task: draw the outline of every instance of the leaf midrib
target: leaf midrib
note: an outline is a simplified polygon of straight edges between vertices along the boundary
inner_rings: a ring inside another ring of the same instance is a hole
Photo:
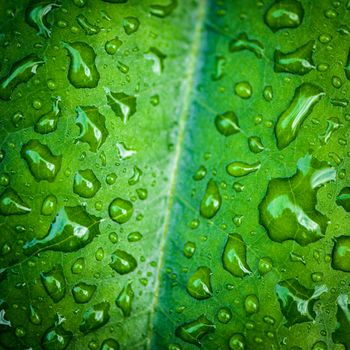
[[[186,127],[190,111],[192,101],[193,89],[197,74],[198,67],[201,61],[197,59],[201,54],[205,21],[208,8],[209,0],[199,0],[191,49],[190,50],[188,68],[185,75],[185,89],[182,101],[182,108],[180,114],[177,139],[171,170],[171,177],[169,183],[169,189],[167,197],[168,198],[166,208],[162,233],[160,237],[159,248],[159,254],[158,265],[156,273],[155,284],[152,303],[150,309],[151,314],[148,331],[147,340],[147,349],[152,350],[153,331],[157,305],[158,306],[161,277],[165,256],[165,249],[171,221],[171,217],[176,189],[178,172],[183,146]]]

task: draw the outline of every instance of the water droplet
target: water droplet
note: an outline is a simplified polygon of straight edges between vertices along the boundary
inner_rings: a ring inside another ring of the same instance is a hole
[[[63,299],[66,291],[66,282],[62,267],[61,265],[55,265],[50,271],[41,273],[40,276],[42,283],[47,293],[55,303],[56,303]]]
[[[267,11],[264,18],[265,22],[270,29],[275,32],[281,29],[294,28],[298,27],[302,22],[304,15],[304,11],[302,6],[300,2],[296,0],[279,0],[272,4],[271,6]]]
[[[193,178],[195,181],[199,181],[203,179],[206,175],[207,173],[207,169],[202,165],[201,164],[193,176]]]
[[[239,277],[243,277],[251,273],[251,270],[246,260],[246,245],[242,238],[238,233],[232,233],[228,235],[227,241],[225,245],[222,257],[223,267],[234,276]]]
[[[227,60],[226,59],[224,56],[216,56],[215,59],[215,71],[212,75],[212,80],[216,81],[221,79],[224,75],[224,69],[226,65]]]
[[[80,130],[80,134],[77,140],[83,142],[87,143],[90,147],[90,151],[95,152],[102,146],[109,134],[107,128],[106,129],[105,117],[99,112],[97,107],[93,106],[78,106],[76,109],[77,115],[76,122]]]
[[[76,20],[79,25],[84,31],[86,35],[94,35],[99,33],[100,32],[100,28],[98,26],[91,24],[88,20],[83,14],[79,14],[76,18]]]
[[[218,321],[224,324],[227,324],[232,318],[232,313],[230,309],[226,307],[222,307],[224,308],[220,308],[217,314]]]
[[[129,281],[126,285],[122,290],[115,301],[117,306],[121,309],[124,317],[126,317],[130,316],[132,307],[132,303],[134,298],[134,293],[132,287],[132,282]]]
[[[235,94],[240,97],[244,99],[247,99],[251,97],[253,91],[250,83],[246,81],[241,81],[243,82],[238,82],[235,86]]]
[[[42,321],[42,319],[37,310],[31,303],[29,306],[29,319],[32,324],[36,325],[40,325]]]
[[[136,231],[134,232],[129,233],[127,238],[129,242],[136,242],[140,241],[143,237],[143,235],[139,232]]]
[[[338,205],[343,207],[345,211],[350,212],[350,187],[344,187],[337,196],[336,199],[337,206]]]
[[[260,216],[260,222],[266,229],[269,236],[273,241],[280,242],[287,240],[294,240],[298,243],[303,246],[316,241],[323,237],[328,223],[328,218],[316,210],[317,198],[317,192],[320,187],[330,181],[336,180],[336,171],[325,162],[321,162],[309,155],[298,160],[296,175],[288,178],[280,178],[274,179],[269,182],[267,192],[259,206]]]
[[[319,137],[320,143],[323,145],[327,144],[334,132],[339,129],[342,125],[337,117],[332,117],[328,119],[327,120],[327,126],[325,132],[321,135]]]
[[[76,173],[74,177],[73,190],[73,192],[84,198],[90,198],[94,197],[101,187],[101,184],[92,170],[88,169],[84,170],[81,170]]]
[[[100,328],[108,322],[110,318],[109,314],[110,304],[105,301],[94,305],[90,307],[84,312],[82,320],[80,324],[79,329],[82,333],[88,333],[95,330]]]
[[[303,122],[308,115],[310,115],[314,107],[324,94],[323,90],[319,87],[310,83],[304,83],[295,90],[294,97],[286,110],[280,115],[276,124],[275,131],[277,141],[277,145],[280,150],[285,148],[295,139],[300,128]]]
[[[58,95],[53,101],[51,110],[45,114],[41,116],[35,124],[34,129],[37,132],[41,134],[47,134],[52,132],[56,130],[57,128],[58,121],[61,115],[61,109],[59,105],[61,99]]]
[[[333,76],[332,79],[332,84],[335,88],[339,89],[343,84],[343,83],[340,77],[336,76]]]
[[[205,218],[210,219],[214,217],[217,213],[221,206],[222,201],[220,193],[217,185],[215,181],[211,179],[208,183],[207,186],[206,191],[201,202],[200,207],[200,214]]]
[[[22,83],[26,83],[36,74],[37,70],[40,65],[44,64],[44,61],[40,59],[35,55],[29,55],[14,63],[11,67],[9,71],[4,77],[0,79],[0,99],[6,100],[10,100],[12,94],[14,90],[18,85]]]
[[[51,151],[47,145],[43,144],[37,140],[31,140],[22,146],[21,153],[22,158],[26,161],[30,171],[36,181],[46,180],[50,182],[54,181],[61,167],[62,157],[61,155],[54,155]]]
[[[136,32],[138,29],[140,25],[140,24],[139,20],[135,17],[129,16],[130,17],[125,17],[123,21],[123,26],[124,30],[127,35],[130,35]]]
[[[116,143],[117,151],[118,155],[121,160],[124,160],[129,158],[136,154],[136,151],[132,149],[127,146],[126,146],[124,142],[118,142]]]
[[[317,341],[312,347],[312,350],[328,350],[328,348],[325,342],[321,341]]]
[[[202,266],[197,269],[189,279],[187,283],[187,287],[186,288],[188,293],[193,297],[199,300],[207,299],[212,296],[212,290],[211,283],[210,279],[212,274],[211,270],[208,267]]]
[[[175,335],[184,341],[188,343],[196,345],[201,346],[200,340],[206,335],[215,331],[216,327],[212,322],[203,315],[201,315],[198,319],[185,323],[177,328],[175,331]]]
[[[20,215],[30,213],[31,209],[21,198],[16,191],[11,188],[7,188],[1,193],[0,198],[0,215],[8,216],[11,215]]]
[[[188,242],[185,243],[184,248],[184,254],[187,258],[191,258],[195,252],[196,248],[196,244],[193,242],[188,241]]]
[[[154,16],[161,18],[164,18],[170,15],[176,8],[178,4],[178,0],[170,0],[170,3],[166,5],[162,5],[154,4],[150,6],[150,13]]]
[[[80,304],[84,303],[88,303],[91,299],[97,288],[96,285],[93,285],[82,282],[77,283],[72,289],[72,294],[74,299],[76,303]]]
[[[133,213],[133,204],[129,201],[118,197],[118,198],[114,199],[109,206],[109,214],[112,220],[120,224],[126,223],[131,217]]]
[[[44,334],[41,341],[41,346],[46,350],[53,350],[66,349],[69,345],[73,337],[73,333],[69,331],[65,330],[61,324],[59,324],[54,326],[47,329]]]
[[[334,239],[335,241],[332,253],[332,268],[336,270],[339,270],[345,272],[350,272],[350,236],[342,235],[343,236],[339,236]]]
[[[49,250],[65,252],[74,252],[84,247],[92,241],[99,233],[99,223],[100,219],[90,214],[81,206],[71,207],[63,207],[60,211],[59,211],[50,227],[47,235],[41,239],[34,238],[33,240],[26,242],[23,248],[26,255],[32,255],[42,251]]]
[[[264,150],[264,146],[260,138],[261,137],[256,136],[252,136],[248,138],[248,145],[251,152],[256,153],[256,154],[261,152]]]
[[[117,249],[111,256],[111,263],[108,265],[118,273],[122,275],[127,274],[135,270],[137,266],[137,262],[134,257],[130,254],[122,250]]]
[[[128,95],[122,92],[113,92],[106,88],[105,89],[108,104],[111,108],[117,117],[118,117],[122,120],[124,124],[130,119],[130,117],[134,115],[136,111],[136,97]]]
[[[138,183],[139,182],[142,175],[142,171],[139,167],[135,166],[134,166],[133,170],[133,174],[131,178],[129,178],[128,183],[130,185],[134,185]]]
[[[349,298],[347,294],[340,294],[337,299],[337,308],[336,319],[337,321],[335,329],[332,335],[332,339],[334,343],[339,344],[343,344],[346,349],[350,341],[350,335],[349,331],[350,321],[349,322],[350,317]]]
[[[112,185],[116,182],[117,178],[117,175],[115,173],[111,173],[107,175],[106,178],[106,182],[108,185]]]
[[[316,283],[319,282],[321,282],[322,281],[324,276],[322,272],[314,272],[316,273],[312,273],[311,276],[312,281]]]
[[[227,165],[226,170],[229,175],[236,177],[242,177],[254,172],[255,172],[260,169],[261,164],[260,161],[251,164],[243,162],[236,161]]]
[[[95,64],[96,54],[92,47],[87,44],[88,43],[80,42],[69,43],[62,42],[62,46],[68,51],[70,58],[70,64],[68,72],[68,79],[71,84],[76,88],[93,88],[97,87],[100,77],[100,75],[97,69]]]
[[[249,39],[246,33],[242,33],[230,41],[229,46],[230,53],[231,52],[237,52],[247,50],[253,53],[254,53],[257,58],[262,58],[264,54],[264,49],[263,45],[260,41],[252,39]]]
[[[28,7],[26,8],[25,17],[27,24],[36,29],[37,31],[37,35],[46,38],[50,38],[51,34],[51,31],[48,25],[47,17],[50,16],[50,12],[56,8],[60,7],[60,5],[55,3],[43,2],[31,1]]]
[[[84,7],[86,5],[87,1],[88,0],[73,0],[74,5],[75,5],[80,8]]]
[[[311,71],[311,70],[315,68],[313,60],[313,54],[315,50],[315,40],[311,40],[295,50],[291,52],[285,53],[277,49],[274,54],[274,68],[275,72],[283,72],[300,75],[304,75]]]
[[[112,338],[108,338],[103,341],[101,345],[100,350],[119,350],[120,348],[119,344],[116,340]]]
[[[265,86],[263,91],[263,95],[264,99],[268,102],[272,101],[273,97],[273,90],[271,85],[267,85],[269,86]]]
[[[153,62],[152,69],[154,73],[159,75],[160,74],[163,72],[164,68],[164,60],[165,60],[167,56],[161,52],[161,51],[154,47],[150,47],[150,49],[144,54],[144,58],[147,60],[151,60]]]
[[[112,55],[116,54],[116,53],[120,47],[123,43],[118,37],[114,37],[116,38],[110,40],[105,43],[105,50],[107,54]]]
[[[83,257],[79,257],[81,258],[76,259],[74,263],[72,264],[71,268],[71,272],[74,274],[79,274],[84,270],[85,266],[85,259]]]
[[[217,115],[215,119],[215,125],[219,133],[220,133],[225,136],[230,136],[235,134],[239,132],[240,131],[238,119],[236,115],[233,111],[229,111],[222,114]]]
[[[248,295],[245,299],[244,305],[245,309],[248,314],[253,314],[258,312],[259,310],[259,302],[258,297],[254,294],[250,294],[252,295]]]
[[[232,335],[229,341],[229,346],[230,350],[246,350],[246,342],[245,338],[242,334],[238,333],[236,333]]]
[[[282,313],[285,318],[285,325],[289,327],[297,323],[313,321],[316,316],[314,309],[314,304],[318,301],[320,296],[327,291],[326,285],[320,286],[315,289],[309,289],[300,284],[297,279],[293,278],[277,283],[275,290],[280,306]]]

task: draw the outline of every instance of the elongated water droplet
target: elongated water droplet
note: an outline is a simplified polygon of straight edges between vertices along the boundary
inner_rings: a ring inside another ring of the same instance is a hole
[[[259,310],[259,301],[258,297],[254,294],[250,294],[252,295],[248,295],[245,299],[244,304],[245,309],[248,314],[253,314],[258,312]]]
[[[261,137],[256,136],[252,136],[248,138],[248,145],[251,152],[256,153],[256,154],[262,152],[264,149],[263,143],[262,142],[260,138]]]
[[[22,199],[18,194],[16,191],[9,187],[8,187],[1,193],[0,198],[0,215],[6,216],[13,215],[20,215],[30,213],[31,209]]]
[[[168,0],[168,4],[164,5],[154,4],[150,6],[150,13],[154,16],[161,18],[164,18],[172,14],[172,13],[176,8],[178,4],[178,0]]]
[[[227,60],[226,59],[224,56],[216,56],[215,59],[215,70],[213,74],[211,75],[212,79],[212,80],[216,81],[222,79],[224,75],[224,69],[226,65]]]
[[[335,238],[335,241],[332,253],[332,268],[336,270],[339,270],[345,272],[350,272],[350,236],[343,235]]]
[[[100,28],[98,26],[91,24],[88,20],[83,14],[79,14],[76,18],[77,22],[79,25],[84,31],[86,35],[94,35],[99,33],[100,32]]]
[[[122,275],[127,274],[135,270],[137,266],[137,262],[133,256],[125,251],[118,249],[111,256],[111,261],[109,265],[112,268],[118,273]]]
[[[47,329],[44,334],[41,341],[41,346],[46,350],[62,350],[66,349],[69,345],[73,337],[73,333],[69,331],[65,330],[61,324],[59,324],[54,326]]]
[[[239,36],[234,39],[232,39],[229,45],[229,48],[230,52],[237,52],[246,50],[250,51],[255,54],[256,58],[262,58],[264,53],[264,48],[262,43],[257,40],[251,39],[249,39],[247,34],[242,32]]]
[[[90,307],[84,312],[82,322],[80,323],[79,330],[83,333],[88,333],[95,330],[100,328],[103,326],[109,321],[110,317],[109,313],[110,305],[108,302],[104,301],[94,305]]]
[[[267,85],[269,86],[265,86],[263,91],[263,95],[264,99],[268,102],[272,101],[273,97],[273,89],[271,85]]]
[[[255,172],[260,169],[261,164],[260,161],[251,164],[243,162],[236,161],[227,165],[226,169],[228,174],[235,177],[240,177],[245,176],[251,173]]]
[[[275,32],[281,29],[294,28],[298,27],[302,23],[304,15],[304,11],[302,6],[300,2],[296,0],[277,0],[267,11],[264,18],[265,22],[270,29]]]
[[[42,319],[37,310],[31,303],[29,306],[29,319],[32,324],[36,325],[40,325],[42,321]]]
[[[84,198],[90,198],[94,197],[101,187],[101,184],[92,170],[88,169],[84,170],[81,170],[76,173],[74,177],[73,190],[73,192]]]
[[[124,317],[126,317],[130,316],[134,297],[134,292],[132,288],[132,283],[130,280],[122,290],[115,301],[117,306],[121,309]]]
[[[207,299],[212,296],[212,288],[210,279],[212,274],[211,270],[208,267],[202,266],[197,269],[189,279],[187,283],[187,292],[193,297],[199,300]]]
[[[201,315],[198,319],[185,323],[177,328],[175,331],[175,335],[181,339],[186,342],[194,345],[201,346],[201,339],[206,335],[215,331],[216,327],[212,322],[203,315]]]
[[[37,35],[46,38],[50,38],[51,34],[51,30],[49,26],[49,23],[47,19],[50,14],[50,12],[56,8],[60,7],[60,5],[52,2],[43,1],[41,2],[35,1],[31,1],[26,9],[25,16],[26,21],[29,25],[37,30]]]
[[[90,214],[81,206],[74,207],[65,207],[60,210],[51,225],[47,235],[41,239],[34,238],[33,240],[29,241],[23,246],[24,252],[27,255],[35,254],[41,251],[48,250],[67,252],[74,252],[84,247],[92,241],[99,233],[99,223],[100,219]]]
[[[294,51],[285,53],[277,49],[274,54],[274,68],[275,72],[285,72],[300,75],[304,75],[306,74],[315,68],[313,60],[313,55],[315,48],[315,40],[311,40]]]
[[[59,105],[61,98],[58,96],[53,100],[52,105],[52,109],[48,112],[40,117],[38,121],[35,123],[34,130],[39,133],[42,134],[47,134],[52,132],[56,130],[57,128],[58,121],[61,115],[61,109]]]
[[[344,187],[337,196],[336,199],[336,203],[344,208],[345,211],[350,212],[350,187]]]
[[[6,100],[10,100],[14,90],[19,84],[28,82],[36,73],[37,69],[41,65],[45,62],[35,55],[29,55],[14,63],[7,74],[7,75],[0,79],[0,99]]]
[[[96,54],[92,47],[87,44],[88,43],[80,42],[68,43],[62,42],[62,46],[67,49],[70,57],[70,64],[68,72],[68,79],[71,84],[76,88],[93,88],[97,87],[100,77],[100,75],[97,69],[95,64]]]
[[[308,115],[310,115],[314,107],[324,94],[323,90],[319,87],[310,83],[304,83],[295,90],[295,93],[293,99],[288,107],[279,117],[275,127],[275,132],[277,140],[277,145],[280,150],[285,148],[295,139],[300,128],[303,122]]]
[[[133,213],[133,205],[130,201],[120,198],[116,198],[110,203],[109,208],[109,215],[112,220],[120,224],[123,224],[127,222],[131,217]]]
[[[42,283],[46,291],[53,301],[56,303],[63,299],[66,291],[66,282],[62,267],[61,265],[55,265],[50,271],[41,273],[40,276]]]
[[[243,277],[251,273],[251,270],[246,260],[246,245],[241,236],[237,233],[233,233],[228,235],[227,241],[224,249],[222,257],[223,267],[234,276],[239,277]]]
[[[325,132],[321,135],[319,137],[320,143],[323,145],[327,144],[329,141],[334,132],[339,129],[342,124],[341,124],[339,119],[336,117],[332,117],[328,119],[327,120],[327,126]]]
[[[102,146],[109,134],[106,125],[105,118],[99,111],[97,107],[93,106],[78,106],[76,109],[77,115],[76,122],[80,130],[80,134],[77,140],[89,144],[91,152],[95,152]]]
[[[142,175],[143,174],[141,169],[139,167],[135,166],[134,166],[133,170],[133,174],[131,178],[129,178],[128,183],[130,185],[134,185],[138,183],[139,182]]]
[[[82,282],[77,283],[72,289],[72,294],[74,299],[76,303],[80,304],[89,302],[94,294],[97,288],[96,285],[89,284]]]
[[[47,145],[43,144],[37,140],[31,140],[22,146],[21,153],[22,158],[26,161],[30,171],[36,181],[46,180],[50,182],[54,181],[61,167],[62,157],[61,155],[54,155],[51,151]]]
[[[240,131],[238,119],[236,115],[233,111],[229,111],[222,114],[217,115],[215,119],[215,125],[219,133],[220,133],[225,136],[230,136],[235,134],[239,132]]]
[[[328,224],[328,218],[316,210],[317,198],[317,192],[320,187],[328,182],[335,180],[336,176],[335,169],[331,167],[325,162],[321,162],[308,155],[298,161],[296,174],[289,178],[279,178],[271,180],[268,186],[267,192],[259,206],[260,216],[260,222],[266,229],[269,236],[273,241],[280,242],[287,240],[294,240],[298,243],[303,246],[316,241],[324,236],[325,231]]]
[[[118,117],[122,120],[124,124],[130,119],[130,117],[134,115],[136,111],[136,97],[128,95],[122,92],[113,92],[106,88],[105,89],[108,104],[111,108],[117,117]]]
[[[285,318],[285,324],[289,327],[297,323],[313,321],[315,319],[316,315],[314,308],[315,303],[319,300],[320,295],[321,295],[328,291],[325,285],[320,286],[315,289],[309,289],[300,284],[296,278],[280,281],[275,287],[275,291],[280,305],[281,311]]]
[[[210,219],[214,217],[216,215],[220,208],[222,203],[222,199],[217,185],[215,181],[211,179],[208,183],[207,186],[206,190],[201,202],[200,207],[200,214],[205,218]]]
[[[347,60],[345,68],[345,73],[348,80],[350,80],[350,50],[349,50],[347,58]]]
[[[151,60],[153,62],[152,69],[154,73],[159,75],[163,72],[164,68],[164,60],[165,60],[167,56],[161,52],[161,51],[154,47],[150,47],[150,49],[144,54],[144,58],[147,60]]]

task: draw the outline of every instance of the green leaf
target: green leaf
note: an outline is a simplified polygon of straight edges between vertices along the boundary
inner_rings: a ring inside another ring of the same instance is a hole
[[[0,48],[1,52],[0,79],[1,142],[0,159],[0,349],[119,349],[126,350],[249,349],[350,349],[349,328],[350,242],[349,223],[349,63],[350,29],[347,24],[350,8],[349,1],[259,0],[143,0],[19,0],[0,3]]]

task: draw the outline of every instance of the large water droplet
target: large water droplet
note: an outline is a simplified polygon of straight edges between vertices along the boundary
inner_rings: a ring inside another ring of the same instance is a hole
[[[124,317],[126,317],[130,316],[132,307],[132,303],[134,298],[134,292],[132,288],[132,283],[130,280],[122,290],[115,301],[117,306],[121,309]]]
[[[125,17],[123,21],[123,26],[124,30],[127,35],[130,35],[136,32],[138,29],[140,25],[140,21],[136,17],[128,16],[130,17]]]
[[[74,252],[84,247],[92,241],[99,233],[99,223],[100,219],[90,214],[81,206],[77,206],[75,207],[63,207],[58,213],[55,219],[51,225],[48,233],[43,239],[34,239],[25,243],[23,248],[26,255],[32,255],[45,250],[49,250],[65,252]]]
[[[260,222],[266,229],[270,238],[274,241],[278,242],[282,242],[286,240],[294,240],[298,243],[303,246],[316,241],[324,236],[325,231],[328,224],[328,218],[316,210],[317,198],[317,192],[320,187],[330,181],[335,180],[336,174],[335,170],[325,162],[321,162],[308,155],[303,158],[299,159],[296,174],[289,178],[279,178],[270,180],[266,194],[259,206],[260,214]]]
[[[285,72],[300,75],[304,75],[311,71],[311,70],[315,68],[312,56],[315,49],[315,40],[311,40],[294,51],[286,53],[281,52],[280,50],[276,50],[274,56],[274,68],[275,72]]]
[[[70,57],[70,64],[68,72],[68,79],[71,84],[76,88],[95,88],[98,84],[100,76],[95,64],[96,54],[92,47],[87,44],[88,43],[80,42],[68,43],[62,42],[62,46],[67,49]]]
[[[90,198],[94,197],[101,187],[101,184],[92,170],[88,169],[84,170],[81,170],[76,173],[74,177],[73,190],[73,192],[84,198]]]
[[[111,219],[116,222],[120,224],[123,224],[127,222],[131,217],[133,213],[133,205],[130,201],[120,198],[116,198],[110,203],[109,208],[109,214]]]
[[[102,327],[109,321],[110,317],[109,313],[110,305],[108,302],[104,301],[94,305],[90,307],[84,312],[82,322],[80,323],[79,330],[83,333],[88,333]]]
[[[8,216],[9,215],[20,215],[30,213],[31,209],[21,198],[16,191],[9,187],[8,187],[1,193],[0,198],[0,215]]]
[[[277,0],[267,11],[264,18],[265,22],[270,29],[275,32],[281,29],[291,28],[295,28],[299,26],[302,22],[304,15],[304,11],[302,6],[300,2],[296,0]]]
[[[303,122],[308,115],[310,115],[314,107],[324,94],[323,90],[319,87],[310,83],[304,83],[295,90],[295,93],[293,98],[287,109],[280,115],[276,124],[275,131],[277,141],[277,145],[280,150],[286,147],[295,139],[300,128]]]
[[[37,140],[31,140],[22,146],[21,153],[22,158],[26,161],[30,171],[36,181],[46,180],[50,182],[54,181],[61,167],[62,157],[61,155],[54,155],[51,151],[47,145],[43,144]]]
[[[102,146],[109,134],[106,125],[105,118],[99,111],[97,107],[93,106],[78,106],[76,109],[77,115],[76,122],[80,129],[80,134],[77,141],[85,142],[89,145],[92,152],[95,152]]]
[[[44,61],[40,59],[35,55],[29,55],[14,63],[7,74],[2,78],[0,80],[0,99],[6,100],[10,100],[12,94],[14,90],[19,84],[28,82],[36,73],[37,69],[40,65],[44,64]]]
[[[118,249],[111,256],[111,261],[109,265],[112,268],[118,273],[122,275],[127,274],[135,270],[137,266],[137,262],[133,256],[125,251]]]
[[[197,269],[189,279],[187,283],[187,292],[193,297],[199,300],[207,299],[207,298],[211,297],[212,293],[212,288],[210,279],[212,274],[211,270],[208,267],[202,266]]]
[[[129,120],[131,116],[135,114],[136,110],[136,97],[128,95],[123,92],[113,92],[106,88],[105,89],[106,94],[107,98],[107,102],[117,117],[119,117],[125,124]]]
[[[246,245],[241,236],[237,233],[233,233],[228,235],[227,241],[224,249],[222,257],[223,267],[228,271],[234,276],[239,277],[243,277],[251,273],[251,270],[246,260]]]
[[[339,270],[345,272],[350,272],[350,236],[343,235],[335,238],[335,241],[332,253],[332,268],[336,270]]]
[[[65,330],[61,324],[59,324],[54,326],[47,329],[44,334],[41,341],[41,346],[46,350],[62,350],[66,349],[69,345],[73,337],[73,333],[69,331]]]
[[[51,299],[56,303],[63,299],[66,291],[66,282],[62,267],[61,265],[55,265],[50,271],[46,272],[42,272],[40,275],[41,280],[44,287]]]
[[[200,214],[205,218],[210,219],[214,217],[217,213],[221,206],[222,201],[220,193],[217,185],[215,181],[211,179],[208,183],[207,186],[206,191],[201,202],[200,207]]]
[[[258,312],[259,310],[259,301],[258,297],[254,294],[250,294],[252,295],[248,295],[245,299],[244,304],[245,309],[248,314],[253,314]]]
[[[222,114],[217,115],[215,119],[215,125],[219,133],[220,133],[225,136],[230,136],[235,134],[239,132],[240,131],[238,119],[236,115],[233,111],[229,111]]]
[[[215,331],[216,327],[212,322],[203,315],[201,315],[198,319],[186,323],[178,327],[175,331],[176,336],[188,343],[196,345],[201,346],[200,340],[206,335]]]
[[[38,121],[35,123],[34,130],[39,133],[42,134],[47,134],[52,132],[56,130],[57,128],[58,121],[61,115],[61,109],[59,105],[61,98],[58,96],[53,100],[52,105],[52,109],[48,112],[40,117]]]

